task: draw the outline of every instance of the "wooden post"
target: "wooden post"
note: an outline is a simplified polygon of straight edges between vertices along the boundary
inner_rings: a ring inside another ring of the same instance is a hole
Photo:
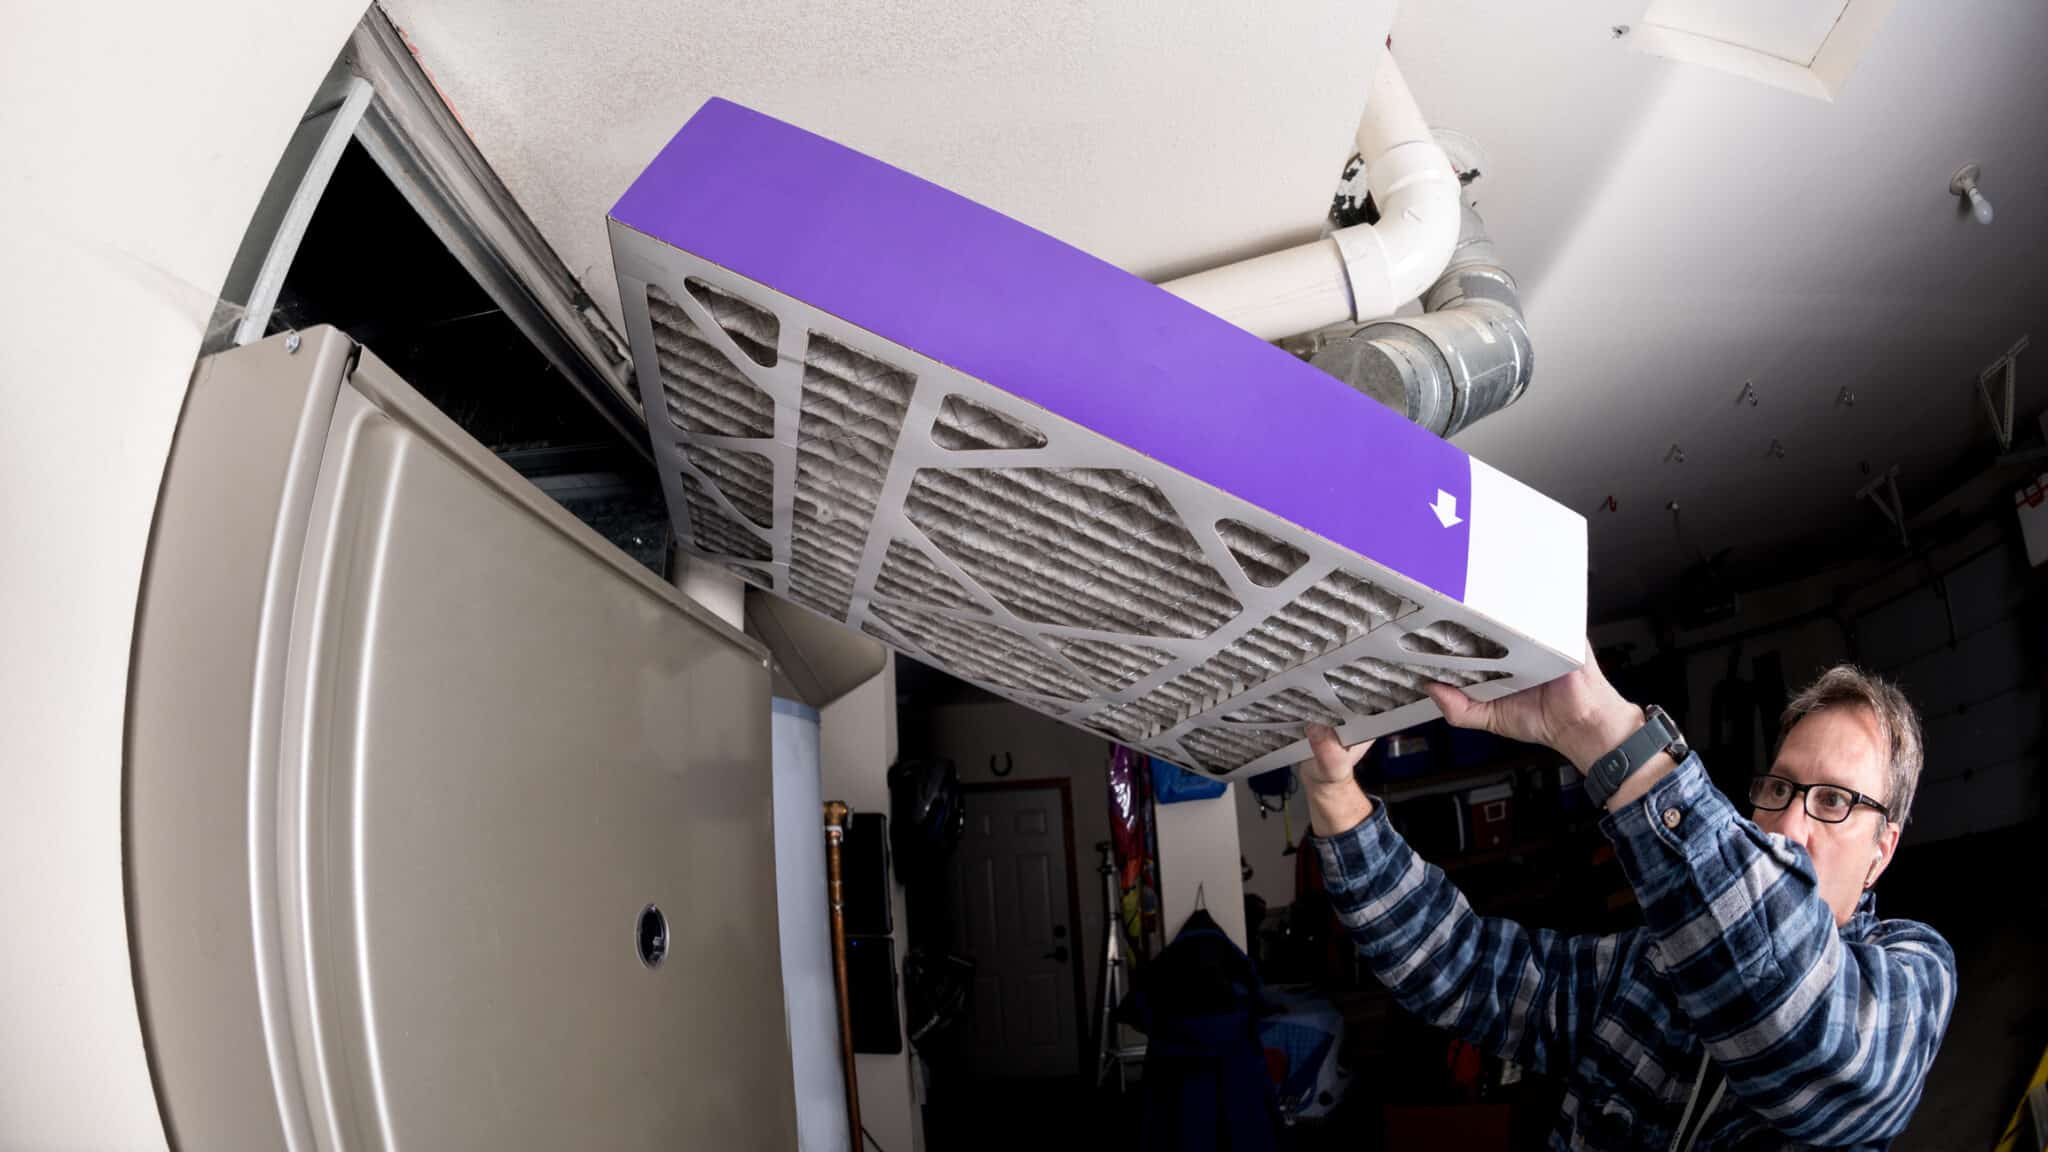
[[[848,969],[843,905],[842,846],[849,809],[842,801],[829,801],[824,804],[824,822],[827,841],[828,886],[831,932],[838,1004],[840,1043],[852,1148],[857,1152],[865,1148],[860,1115],[848,985]]]

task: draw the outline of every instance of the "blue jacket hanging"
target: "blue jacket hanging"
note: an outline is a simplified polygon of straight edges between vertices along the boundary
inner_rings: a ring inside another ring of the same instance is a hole
[[[1267,1152],[1277,1147],[1277,1107],[1255,1021],[1262,987],[1252,962],[1204,909],[1194,911],[1168,948],[1146,967],[1132,1003],[1134,1023],[1148,1034],[1143,1080],[1142,1149],[1200,1152]]]

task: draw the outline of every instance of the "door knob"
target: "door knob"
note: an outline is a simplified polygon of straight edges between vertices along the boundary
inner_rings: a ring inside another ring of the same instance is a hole
[[[1043,954],[1042,958],[1055,960],[1061,963],[1065,963],[1068,958],[1068,950],[1065,944],[1060,944],[1053,951]]]

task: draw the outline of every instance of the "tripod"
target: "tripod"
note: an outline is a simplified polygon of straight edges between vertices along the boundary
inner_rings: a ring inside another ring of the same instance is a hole
[[[1144,1060],[1146,1045],[1142,1042],[1130,1045],[1121,1045],[1113,1012],[1128,990],[1123,934],[1117,911],[1117,884],[1113,850],[1109,842],[1100,842],[1096,846],[1102,857],[1098,870],[1102,880],[1105,947],[1099,972],[1095,1027],[1097,1060],[1095,1083],[1098,1088],[1105,1082],[1112,1067],[1116,1070],[1120,1092],[1126,1089],[1129,1065]]]

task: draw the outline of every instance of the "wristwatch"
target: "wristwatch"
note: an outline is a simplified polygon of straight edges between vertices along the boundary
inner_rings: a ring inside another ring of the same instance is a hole
[[[1643,726],[1616,748],[1593,763],[1586,774],[1584,786],[1589,798],[1596,807],[1603,808],[1631,773],[1661,752],[1669,752],[1675,762],[1683,762],[1689,754],[1689,749],[1675,724],[1661,708],[1653,705],[1646,708],[1646,720]]]

